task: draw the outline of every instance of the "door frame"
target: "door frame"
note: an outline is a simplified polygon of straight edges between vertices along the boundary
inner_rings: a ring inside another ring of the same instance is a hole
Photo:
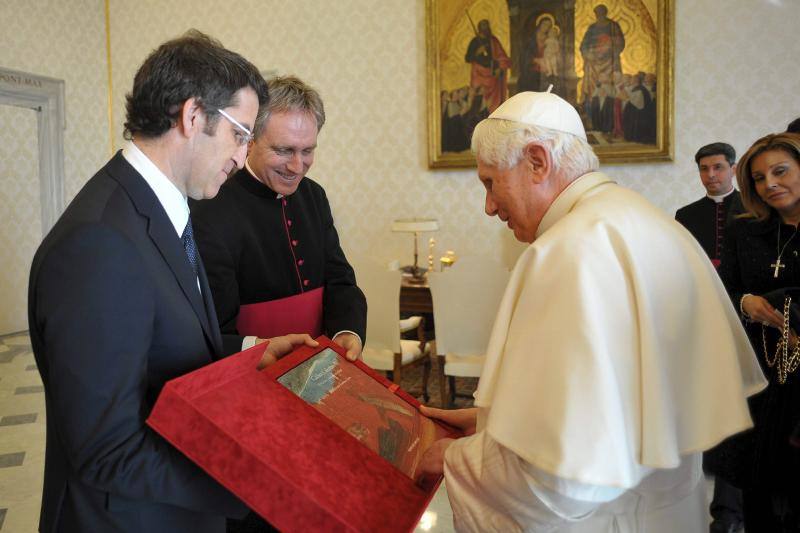
[[[65,98],[65,84],[63,80],[32,74],[0,67],[0,104],[37,110],[40,196],[42,228],[43,236],[48,233],[64,209],[64,131],[66,127]]]

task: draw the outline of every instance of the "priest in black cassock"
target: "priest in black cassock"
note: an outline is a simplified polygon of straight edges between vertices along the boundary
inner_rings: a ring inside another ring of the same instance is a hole
[[[213,202],[198,202],[191,206],[196,241],[206,269],[222,332],[241,334],[241,349],[248,348],[254,337],[274,334],[274,328],[327,335],[347,350],[352,360],[360,355],[366,324],[366,299],[356,284],[355,275],[342,250],[324,188],[305,175],[313,163],[318,133],[325,121],[324,107],[318,93],[296,77],[280,77],[268,81],[270,101],[257,120],[245,167],[231,176]],[[265,333],[259,327],[273,328]]]
[[[738,191],[734,189],[732,181],[735,175],[735,149],[727,143],[718,142],[707,145],[699,149],[695,156],[702,184],[706,190],[706,196],[677,210],[675,219],[689,230],[701,245],[715,266],[719,268],[721,257],[723,236],[725,229],[734,216],[743,212],[743,209]]]
[[[279,77],[268,81],[269,103],[259,113],[254,129],[255,140],[250,145],[244,167],[229,178],[212,202],[198,202],[191,204],[195,240],[206,270],[221,330],[225,333],[239,335],[232,338],[241,346],[231,346],[229,352],[247,348],[255,343],[256,337],[272,337],[279,331],[305,332],[315,336],[324,333],[347,350],[347,358],[354,359],[360,355],[366,327],[366,298],[356,284],[355,275],[342,250],[324,189],[306,175],[313,162],[318,133],[325,121],[324,107],[318,92],[295,77]],[[253,512],[244,521],[228,520],[228,533],[275,531]]]
[[[701,147],[695,155],[701,181],[706,191],[706,196],[678,210],[675,217],[699,242],[715,266],[719,268],[721,262],[723,234],[733,217],[744,211],[739,193],[733,186],[736,166],[734,148],[726,143],[718,142]],[[710,505],[710,511],[712,522],[709,529],[711,533],[738,531],[743,522],[741,491],[718,476],[715,480],[713,500]]]

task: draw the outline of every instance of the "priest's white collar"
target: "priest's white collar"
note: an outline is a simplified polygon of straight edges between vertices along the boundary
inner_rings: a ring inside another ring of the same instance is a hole
[[[723,202],[725,198],[731,195],[736,189],[732,186],[731,185],[731,189],[726,193],[719,195],[713,195],[707,194],[707,197],[714,201],[715,203],[719,203]]]
[[[610,183],[614,183],[609,177],[600,172],[591,172],[579,177],[569,184],[556,198],[547,210],[538,227],[536,233],[536,238],[538,238],[546,231],[567,214],[571,211],[580,198],[587,192],[592,189],[599,186]]]
[[[179,237],[181,237],[189,219],[189,209],[186,198],[172,181],[137,147],[133,141],[128,141],[123,148],[122,155],[143,178],[153,191],[167,214]]]
[[[261,179],[258,178],[255,173],[252,169],[249,164],[249,159],[248,157],[245,161],[245,168],[252,177],[258,181],[262,183],[263,183]],[[284,195],[280,193],[276,193],[276,199],[280,199],[284,197]]]

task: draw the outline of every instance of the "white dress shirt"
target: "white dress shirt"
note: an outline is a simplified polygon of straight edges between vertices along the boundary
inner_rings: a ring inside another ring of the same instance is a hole
[[[128,141],[122,151],[122,155],[144,179],[153,191],[167,214],[174,227],[179,238],[181,238],[189,218],[190,211],[188,206],[187,199],[169,178],[139,149],[133,141]]]

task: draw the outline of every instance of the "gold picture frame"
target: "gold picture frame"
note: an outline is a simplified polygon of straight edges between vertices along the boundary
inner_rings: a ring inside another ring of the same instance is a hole
[[[637,163],[673,160],[674,0],[426,0],[428,151],[430,168],[453,168],[474,167],[476,162],[468,147],[473,127],[506,98],[521,90],[552,90],[574,105],[582,117],[589,141],[602,163]]]

